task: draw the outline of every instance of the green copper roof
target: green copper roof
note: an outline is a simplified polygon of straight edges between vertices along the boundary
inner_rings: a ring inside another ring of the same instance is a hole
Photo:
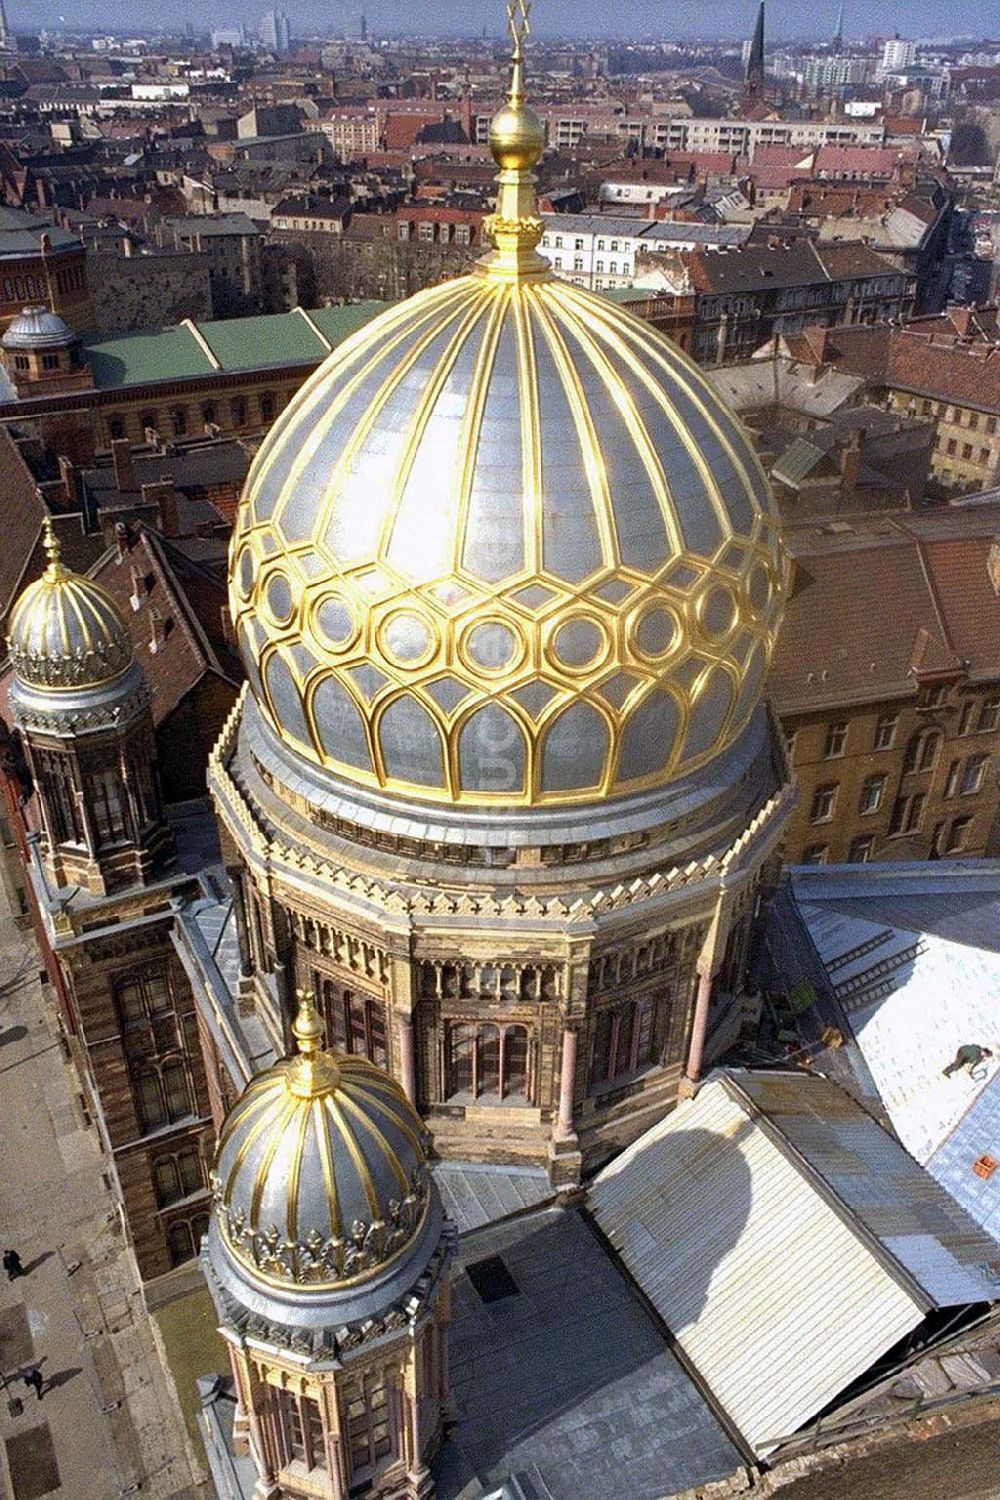
[[[348,336],[383,310],[386,303],[366,302],[342,307],[318,309],[307,313],[298,308],[288,313],[194,323],[188,322],[166,328],[110,338],[92,337],[84,339],[84,355],[99,390],[211,375],[218,372],[274,368],[287,365],[318,363]]]
[[[102,389],[144,384],[151,381],[184,379],[213,373],[213,366],[191,330],[183,324],[153,331],[107,338],[84,338],[83,343],[84,358],[90,366],[96,388]]]

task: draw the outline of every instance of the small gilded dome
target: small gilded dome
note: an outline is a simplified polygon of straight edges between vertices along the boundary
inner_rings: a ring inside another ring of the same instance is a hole
[[[76,335],[60,316],[52,312],[44,305],[25,307],[22,312],[14,318],[0,340],[4,348],[38,350],[67,347],[76,342]]]
[[[113,598],[94,580],[71,572],[60,562],[59,545],[49,518],[45,519],[45,544],[49,562],[43,576],[28,586],[15,604],[9,623],[8,647],[16,678],[35,688],[80,690],[105,684],[122,675],[133,661],[133,649],[128,629]]]
[[[368,1059],[320,1050],[322,1026],[311,999],[303,997],[293,1030],[300,1051],[253,1079],[230,1114],[220,1135],[212,1178],[220,1243],[253,1284],[267,1288],[334,1293],[380,1278],[426,1235],[438,1243],[440,1210],[429,1224],[429,1210],[435,1198],[426,1161],[423,1126],[397,1083]]]

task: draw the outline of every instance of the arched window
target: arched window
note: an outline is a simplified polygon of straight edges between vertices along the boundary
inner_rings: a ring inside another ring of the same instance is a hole
[[[530,1095],[530,1042],[527,1028],[519,1025],[474,1024],[457,1022],[448,1027],[447,1096],[454,1099],[528,1102]]]
[[[196,1252],[192,1240],[190,1228],[186,1221],[181,1221],[170,1225],[167,1234],[168,1249],[172,1265],[177,1266],[192,1258]]]
[[[388,1067],[388,1052],[385,1007],[381,1001],[346,988],[334,981],[317,975],[314,981],[314,990],[321,1002],[321,1008],[325,1018],[329,1043],[347,1053],[364,1056],[380,1067]]]
[[[157,1128],[167,1122],[165,1105],[159,1071],[150,1069],[139,1074],[134,1081],[137,1109],[141,1130],[146,1131]]]
[[[205,1179],[201,1156],[197,1148],[193,1147],[178,1153],[159,1158],[155,1163],[153,1172],[155,1196],[158,1208],[167,1207],[184,1198],[205,1190]]]
[[[176,407],[171,414],[171,418],[174,435],[179,437],[187,433],[187,417],[186,410],[182,407]]]
[[[198,1254],[201,1242],[208,1229],[208,1215],[199,1215],[190,1220],[174,1221],[167,1229],[167,1243],[172,1265],[177,1266],[192,1258]]]
[[[596,1017],[591,1057],[590,1081],[592,1089],[635,1074],[654,1064],[656,1027],[659,1005],[657,999],[646,997],[601,1010]]]
[[[168,1119],[173,1122],[193,1112],[193,1108],[186,1067],[182,1060],[178,1059],[164,1064],[162,1072],[163,1086]]]
[[[904,774],[924,773],[933,770],[943,738],[942,732],[935,728],[926,728],[914,734],[908,744],[904,764]]]

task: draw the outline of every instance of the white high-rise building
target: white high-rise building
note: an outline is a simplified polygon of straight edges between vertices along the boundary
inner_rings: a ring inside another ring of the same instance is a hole
[[[910,67],[915,63],[917,55],[917,48],[916,43],[897,37],[885,42],[883,49],[880,71],[884,74],[902,71]]]
[[[260,22],[259,35],[261,42],[266,49],[277,56],[284,56],[289,52],[291,37],[289,19],[282,10],[274,9],[265,13]]]

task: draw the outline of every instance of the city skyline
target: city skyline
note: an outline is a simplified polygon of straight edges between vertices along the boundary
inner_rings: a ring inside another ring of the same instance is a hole
[[[709,11],[693,0],[679,0],[667,17],[655,0],[625,0],[609,17],[598,7],[581,8],[565,0],[545,0],[532,20],[535,36],[602,37],[638,40],[732,39],[750,35],[756,8],[744,0],[722,0]],[[367,17],[370,33],[399,34],[477,35],[484,25],[489,35],[501,35],[501,25],[495,3],[483,0],[471,8],[451,0],[420,0],[416,3],[381,0],[324,5],[310,0],[288,8],[293,35],[354,30],[362,9]],[[8,19],[14,31],[60,28],[81,31],[107,30],[141,34],[144,28],[163,30],[163,9],[151,0],[125,5],[113,0],[97,5],[90,0],[54,0],[50,5],[23,1],[8,8]],[[872,0],[858,0],[845,8],[845,39],[899,34],[911,37],[978,37],[981,32],[968,26],[969,10],[955,0],[937,0],[933,3],[884,5]],[[768,38],[824,38],[836,29],[837,5],[809,12],[810,27],[803,25],[803,9],[789,0],[769,0],[767,7]],[[171,9],[171,20],[179,29],[190,21],[203,31],[218,25],[242,24],[255,31],[266,5],[208,6],[182,3]]]

